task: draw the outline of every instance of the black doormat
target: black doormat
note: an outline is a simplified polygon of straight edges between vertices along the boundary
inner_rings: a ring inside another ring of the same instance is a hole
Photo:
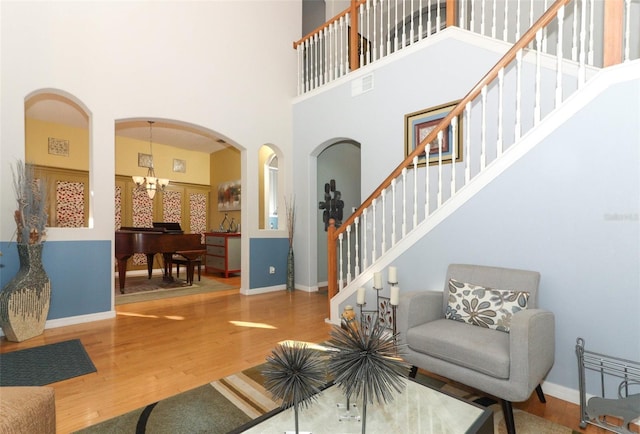
[[[80,340],[76,339],[17,351],[0,354],[0,386],[40,386],[87,374],[97,371]]]

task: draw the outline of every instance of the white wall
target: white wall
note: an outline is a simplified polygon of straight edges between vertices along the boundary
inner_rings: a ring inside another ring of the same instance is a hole
[[[24,156],[24,97],[33,91],[45,88],[61,89],[77,97],[91,112],[91,162],[94,227],[82,230],[50,229],[49,241],[112,239],[114,226],[114,122],[118,119],[136,117],[172,119],[198,125],[216,132],[244,151],[242,159],[243,199],[246,204],[257,203],[257,174],[254,169],[258,163],[258,148],[265,143],[274,143],[283,151],[282,174],[290,180],[291,125],[290,100],[295,93],[296,59],[291,43],[301,36],[301,2],[273,1],[130,2],[126,1],[76,2],[57,1],[26,2],[2,2],[1,9],[1,100],[0,181],[3,186],[12,185],[8,163]],[[12,215],[14,200],[10,190],[5,188],[0,195],[0,240],[9,240],[14,230]],[[243,233],[257,236],[257,207],[243,206]],[[243,237],[244,249],[248,249],[248,237]]]

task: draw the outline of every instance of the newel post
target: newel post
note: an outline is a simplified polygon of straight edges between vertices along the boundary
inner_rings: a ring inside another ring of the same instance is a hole
[[[446,0],[446,27],[457,26],[457,13],[456,15],[457,7],[457,0]]]
[[[608,0],[604,2],[604,33],[603,64],[604,67],[615,65],[622,62],[624,18],[624,7],[623,0]]]
[[[337,284],[337,253],[336,238],[335,234],[336,230],[335,223],[335,219],[329,219],[329,224],[327,230],[327,257],[328,293],[329,311],[330,309],[330,300],[338,293]]]
[[[349,55],[349,67],[352,72],[359,68],[359,55],[358,51],[359,41],[359,35],[358,28],[359,30],[358,9],[358,0],[351,0],[350,11],[349,9],[350,21],[350,30],[348,34],[349,39],[348,43]]]

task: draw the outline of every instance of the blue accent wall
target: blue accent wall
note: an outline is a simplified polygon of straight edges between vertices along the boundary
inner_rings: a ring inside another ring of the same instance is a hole
[[[52,296],[48,320],[111,311],[111,289],[113,274],[111,267],[111,242],[107,240],[100,241],[70,241],[46,242],[43,251],[43,265],[51,281]],[[3,288],[15,275],[19,268],[19,260],[15,243],[1,242],[0,247],[3,255],[0,259],[0,283]]]
[[[250,289],[255,288],[268,287],[286,284],[286,274],[287,258],[289,246],[288,238],[250,238]],[[269,274],[269,266],[274,266],[276,270],[274,274]]]

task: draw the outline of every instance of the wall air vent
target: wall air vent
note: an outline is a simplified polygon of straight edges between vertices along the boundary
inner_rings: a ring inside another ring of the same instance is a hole
[[[367,74],[367,75],[354,79],[351,83],[352,96],[356,96],[366,92],[372,90],[374,86],[374,78],[373,74]]]

